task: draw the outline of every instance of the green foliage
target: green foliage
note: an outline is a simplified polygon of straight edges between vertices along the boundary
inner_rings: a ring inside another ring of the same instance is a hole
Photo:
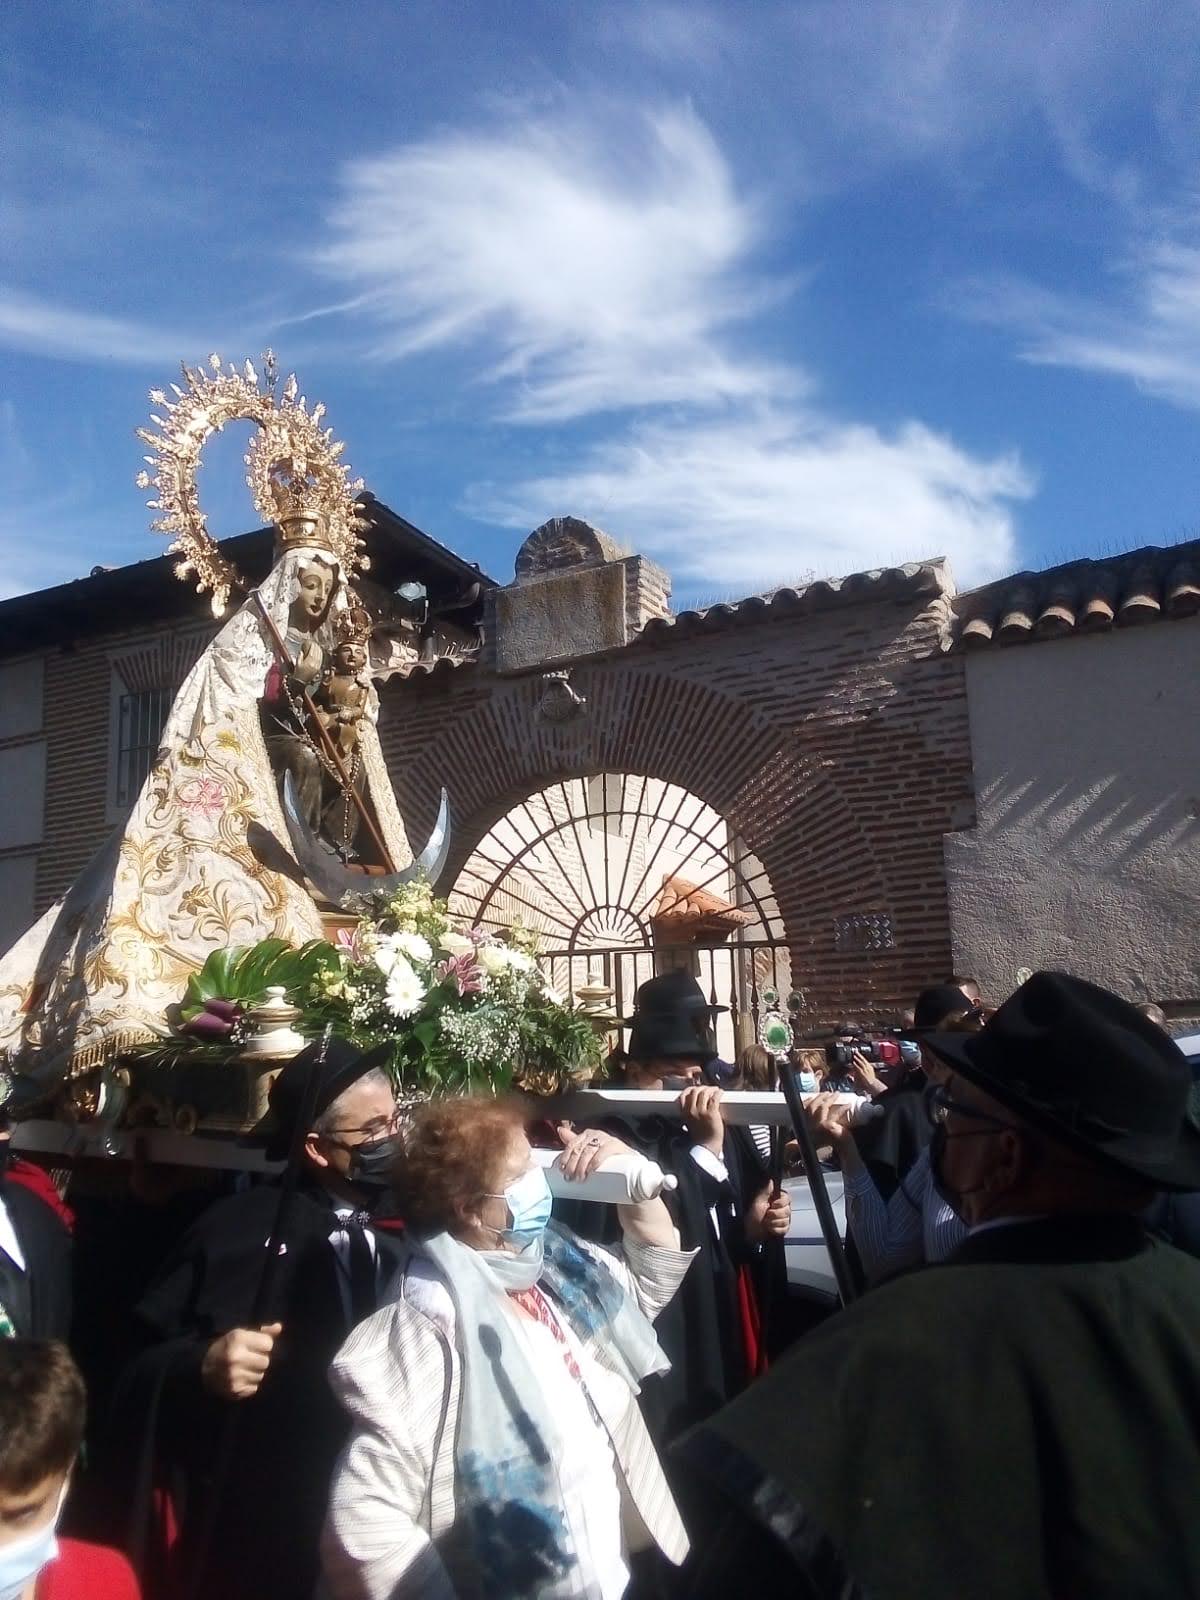
[[[502,938],[481,929],[455,929],[446,902],[435,899],[428,883],[419,881],[388,895],[364,896],[357,906],[361,918],[352,936],[340,935],[336,945],[316,940],[296,950],[277,938],[213,953],[189,981],[180,1012],[181,1023],[191,1021],[212,998],[237,1003],[245,1012],[262,1001],[268,988],[281,986],[301,1014],[297,1029],[314,1037],[329,1023],[337,1034],[360,1046],[391,1045],[391,1071],[399,1087],[430,1093],[504,1091],[517,1080],[535,1091],[551,1091],[571,1077],[598,1067],[602,1046],[588,1019],[558,1001],[535,960],[536,936],[518,927]],[[180,1040],[155,1048],[193,1052],[232,1047]]]
[[[339,963],[336,950],[323,940],[313,940],[296,950],[281,939],[267,939],[253,946],[236,946],[212,952],[201,969],[190,977],[180,1009],[180,1019],[186,1023],[203,1010],[207,999],[221,999],[234,1002],[247,1009],[262,1002],[269,988],[282,985],[292,1003],[298,1003],[319,972]]]

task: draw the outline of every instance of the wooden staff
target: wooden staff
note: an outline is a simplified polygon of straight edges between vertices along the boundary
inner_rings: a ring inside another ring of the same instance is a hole
[[[381,858],[382,864],[388,873],[396,873],[396,868],[386,844],[369,811],[364,799],[355,787],[328,730],[321,721],[314,702],[308,690],[301,688],[302,703],[323,752],[336,772],[345,793],[358,811],[360,818]],[[295,675],[295,666],[288,652],[284,640],[267,610],[257,590],[252,590],[250,597],[269,633],[280,665],[289,677]]]
[[[792,1065],[785,1061],[780,1064],[780,1084],[791,1116],[793,1127],[803,1159],[804,1168],[842,1303],[847,1305],[857,1298],[857,1288],[847,1260],[841,1235],[828,1193],[823,1172],[818,1161],[810,1127]]]

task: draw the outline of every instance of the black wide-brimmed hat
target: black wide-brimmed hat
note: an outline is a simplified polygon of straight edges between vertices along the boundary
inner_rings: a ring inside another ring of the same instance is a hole
[[[1039,972],[1030,977],[976,1034],[926,1033],[921,1042],[960,1075],[1046,1133],[1143,1178],[1158,1189],[1200,1190],[1200,1127],[1188,1116],[1193,1078],[1187,1060],[1169,1036],[1128,1002],[1098,986],[1063,973]]]
[[[912,1027],[903,1030],[904,1037],[915,1038],[936,1028],[948,1017],[958,1014],[969,1014],[976,1009],[973,1002],[956,986],[949,984],[938,984],[923,989],[918,996],[914,1007]]]
[[[250,1139],[264,1146],[264,1152],[269,1160],[285,1160],[288,1156],[297,1121],[301,1113],[310,1068],[321,1052],[321,1040],[316,1040],[284,1065],[270,1088],[267,1113],[249,1134]],[[385,1065],[392,1050],[391,1044],[385,1043],[364,1051],[343,1038],[330,1037],[319,1081],[313,1116],[318,1117],[344,1092],[369,1072]]]
[[[650,977],[639,986],[635,995],[635,1010],[634,1015],[620,1019],[623,1025],[629,1025],[643,1014],[658,1014],[702,1013],[710,1018],[716,1014],[728,1011],[729,1007],[715,1004],[706,997],[696,978],[683,968]]]
[[[715,1054],[707,1031],[698,1015],[662,1012],[637,1013],[631,1021],[629,1038],[625,1053],[632,1061],[645,1061],[679,1059],[705,1063]]]

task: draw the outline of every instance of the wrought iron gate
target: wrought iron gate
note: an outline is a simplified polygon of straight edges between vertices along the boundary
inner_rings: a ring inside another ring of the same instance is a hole
[[[469,857],[449,897],[455,915],[497,931],[518,921],[538,933],[546,972],[560,993],[574,995],[589,979],[611,986],[616,1013],[628,1015],[637,985],[654,973],[682,966],[693,971],[713,1003],[729,1007],[737,1044],[756,1031],[760,1014],[786,997],[793,984],[782,922],[765,868],[732,833],[723,817],[690,791],[664,781],[633,774],[606,772],[551,784],[522,800],[490,829]],[[714,919],[729,924],[728,936],[713,939],[672,936],[692,907],[707,908]]]

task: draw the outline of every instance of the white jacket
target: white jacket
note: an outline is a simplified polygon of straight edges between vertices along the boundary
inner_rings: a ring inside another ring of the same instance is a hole
[[[322,1549],[328,1593],[346,1600],[458,1600],[454,1585],[455,1455],[461,1376],[451,1294],[429,1263],[414,1254],[403,1267],[394,1289],[399,1298],[361,1323],[340,1350],[329,1373],[333,1388],[351,1416],[354,1430],[335,1471]],[[631,1551],[656,1543],[677,1565],[687,1555],[687,1537],[633,1393],[618,1414],[602,1416],[619,1469],[625,1539]],[[612,1270],[652,1321],[672,1297],[696,1254],[626,1242],[617,1253],[579,1242]],[[600,1346],[591,1347],[598,1361],[604,1361]]]

